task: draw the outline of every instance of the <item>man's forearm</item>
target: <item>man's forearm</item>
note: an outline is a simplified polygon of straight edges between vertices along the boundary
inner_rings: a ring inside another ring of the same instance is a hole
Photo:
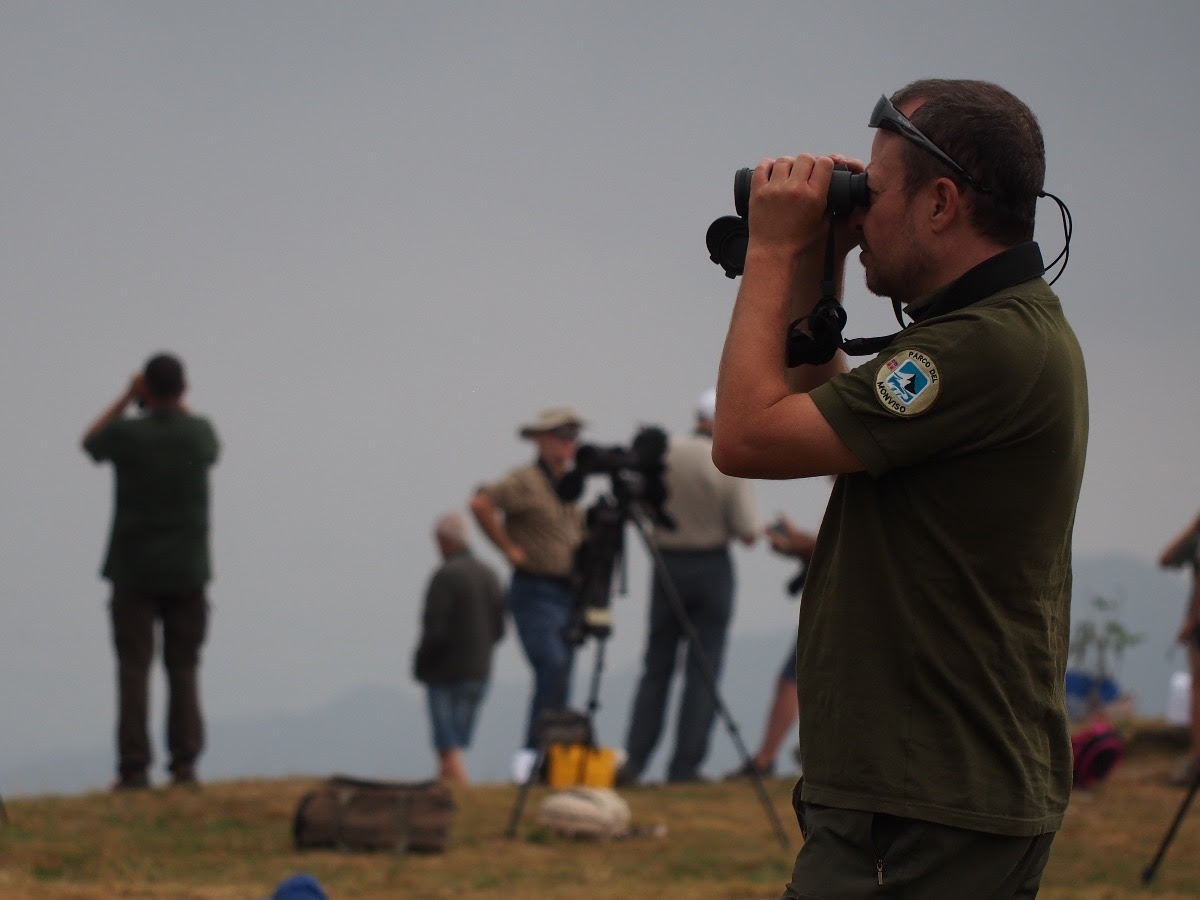
[[[484,494],[480,493],[471,499],[470,507],[478,525],[490,542],[507,558],[511,558],[515,544],[504,527],[494,503]]]
[[[824,269],[823,259],[809,257],[798,273],[793,286],[789,322],[809,316],[821,298]],[[839,348],[828,362],[818,365],[806,364],[787,369],[786,376],[791,393],[806,393],[823,384],[835,375],[847,370],[846,355]],[[834,275],[835,280],[834,297],[841,302],[844,277],[844,256],[836,265]]]
[[[485,535],[497,549],[506,554],[511,540],[494,512],[476,516],[477,521]]]
[[[748,249],[745,269],[734,305],[718,371],[718,415],[734,401],[738,407],[768,405],[787,393],[788,385],[785,376],[785,333],[792,311],[793,280],[803,268],[798,259],[757,250],[752,246]]]
[[[1175,561],[1185,544],[1200,530],[1200,514],[1196,519],[1170,542],[1160,555],[1159,564],[1165,567],[1179,564]]]
[[[793,259],[751,249],[747,256],[746,270],[736,300],[718,374],[718,396],[746,409],[764,409],[791,393],[810,391],[845,369],[844,357],[839,351],[830,362],[817,366],[807,365],[788,369],[786,363],[786,340],[789,323],[810,314],[820,298],[823,257],[817,250]],[[836,278],[839,291],[843,266],[839,266]]]
[[[88,427],[83,436],[81,443],[86,443],[90,438],[112,422],[121,417],[129,403],[133,400],[133,392],[128,390],[115,401]]]

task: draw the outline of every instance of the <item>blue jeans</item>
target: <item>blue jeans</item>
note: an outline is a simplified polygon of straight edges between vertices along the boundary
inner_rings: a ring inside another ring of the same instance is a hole
[[[708,752],[710,731],[717,710],[716,685],[705,678],[703,658],[711,668],[713,679],[720,677],[727,633],[733,610],[734,576],[732,559],[726,549],[699,552],[669,551],[662,553],[664,566],[699,644],[693,647],[659,573],[655,572],[650,606],[649,629],[642,673],[634,699],[626,743],[628,772],[639,776],[658,743],[664,722],[666,701],[681,645],[687,645],[683,691],[680,699],[674,749],[666,771],[668,781],[694,781]]]
[[[534,674],[534,687],[525,737],[525,748],[536,748],[535,721],[541,710],[566,707],[569,698],[573,650],[564,637],[564,631],[573,613],[574,601],[564,580],[514,573],[510,585],[508,600],[511,613],[522,648]]]
[[[458,682],[427,684],[427,701],[434,747],[439,753],[456,749],[464,749],[470,746],[477,713],[486,690],[486,681],[464,681]]]

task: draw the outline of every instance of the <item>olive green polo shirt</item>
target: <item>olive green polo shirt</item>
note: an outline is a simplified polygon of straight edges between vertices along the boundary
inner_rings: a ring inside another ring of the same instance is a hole
[[[878,357],[811,392],[824,417],[867,469],[836,479],[810,568],[799,622],[798,675],[806,800],[823,805],[881,812],[999,834],[1033,835],[1059,828],[1070,790],[1072,764],[1064,697],[1071,586],[1071,540],[1087,442],[1088,406],[1083,356],[1055,295],[1040,277],[952,313],[936,316],[907,328]]]
[[[527,574],[566,578],[572,572],[575,551],[582,539],[582,514],[577,504],[564,502],[558,496],[547,474],[535,463],[515,469],[499,481],[481,486],[481,490],[504,514],[504,526],[509,535],[526,553],[527,562],[523,569]]]
[[[209,539],[209,470],[218,457],[218,439],[208,420],[173,410],[163,410],[136,417],[116,419],[86,440],[83,447],[96,462],[112,461],[116,475],[113,517],[102,575],[115,585],[135,590],[178,591],[200,588],[211,579]]]

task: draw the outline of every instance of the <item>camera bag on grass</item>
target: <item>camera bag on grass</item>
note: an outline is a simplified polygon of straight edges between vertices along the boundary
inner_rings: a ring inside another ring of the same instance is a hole
[[[551,793],[542,800],[537,819],[539,824],[563,836],[574,838],[586,838],[604,840],[625,837],[630,833],[630,807],[613,789],[580,786]]]
[[[293,822],[293,837],[297,849],[328,848],[358,851],[424,852],[429,853],[443,852],[447,848],[455,807],[450,790],[441,782],[395,782],[370,780],[334,775],[301,798]]]

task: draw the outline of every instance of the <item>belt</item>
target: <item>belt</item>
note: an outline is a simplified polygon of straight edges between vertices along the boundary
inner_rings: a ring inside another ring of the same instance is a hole
[[[553,583],[565,587],[570,587],[570,576],[558,576],[540,573],[536,573],[521,569],[514,569],[514,576],[518,576],[528,579],[533,579]]]

